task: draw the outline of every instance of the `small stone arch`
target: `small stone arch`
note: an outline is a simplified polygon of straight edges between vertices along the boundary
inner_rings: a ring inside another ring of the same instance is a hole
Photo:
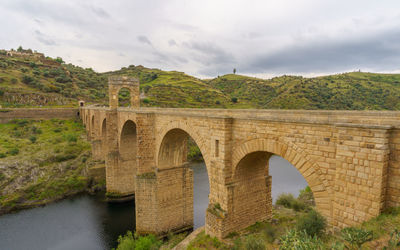
[[[139,80],[135,78],[116,76],[113,76],[109,77],[109,104],[110,108],[118,108],[119,104],[118,95],[121,89],[125,89],[124,88],[128,90],[130,94],[130,106],[133,107],[139,107],[140,105],[139,94]]]
[[[268,139],[253,139],[245,142],[235,149],[233,150],[232,159],[232,180],[236,179],[237,168],[243,158],[244,160],[247,155],[258,152],[264,152],[280,156],[290,162],[303,176],[312,190],[315,198],[317,210],[318,210],[330,221],[332,217],[331,203],[332,201],[332,195],[327,181],[321,172],[318,164],[300,150],[294,145],[276,140]]]
[[[94,137],[96,133],[95,128],[95,117],[93,114],[91,117],[90,129],[92,137],[93,135]]]
[[[105,155],[107,151],[106,149],[107,145],[107,123],[106,118],[104,118],[101,124],[100,132],[101,136],[102,148],[103,155]]]
[[[137,150],[137,130],[136,123],[131,120],[126,120],[123,125],[121,131],[119,141],[119,150],[121,157],[125,160],[136,160]]]

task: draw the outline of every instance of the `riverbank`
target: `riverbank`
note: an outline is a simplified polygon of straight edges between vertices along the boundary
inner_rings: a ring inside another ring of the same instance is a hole
[[[296,198],[289,194],[283,194],[277,200],[277,205],[274,206],[271,220],[258,222],[240,231],[231,233],[222,240],[206,235],[203,228],[188,236],[184,234],[170,236],[163,242],[151,236],[140,237],[129,234],[119,238],[119,245],[117,249],[138,249],[145,244],[150,249],[195,249],[289,249],[336,249],[340,250],[349,249],[381,249],[392,250],[400,248],[400,207],[386,210],[381,215],[354,227],[332,232],[328,228],[325,219],[314,210],[311,190],[307,188],[301,191],[299,197]]]
[[[106,183],[94,183],[88,174],[88,169],[93,163],[91,157],[91,144],[87,142],[84,128],[79,120],[71,119],[66,120],[54,119],[37,121],[22,119],[14,119],[8,123],[0,124],[0,215],[14,211],[44,205],[80,193],[100,189]]]

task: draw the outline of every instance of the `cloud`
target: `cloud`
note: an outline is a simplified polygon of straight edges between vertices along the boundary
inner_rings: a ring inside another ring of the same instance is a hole
[[[43,52],[47,55],[54,57],[60,56],[67,61],[85,67],[91,67],[98,71],[110,71],[131,64],[170,70],[178,70],[201,77],[212,77],[220,74],[231,73],[233,68],[237,68],[239,72],[252,75],[261,74],[269,75],[290,74],[320,74],[340,72],[357,69],[376,71],[395,71],[400,69],[400,51],[398,42],[400,35],[400,1],[388,0],[383,4],[373,1],[356,0],[352,1],[288,0],[251,0],[189,1],[173,0],[169,1],[155,0],[150,1],[130,0],[111,1],[105,0],[88,0],[83,2],[79,0],[60,1],[38,0],[34,1],[24,0],[0,1],[0,23],[4,23],[0,37],[0,48],[15,48],[20,46]]]
[[[210,42],[188,41],[190,42],[184,42],[183,45],[187,48],[198,53],[192,58],[194,58],[198,61],[207,66],[213,64],[231,63],[235,61],[233,54],[227,52],[223,49],[217,45],[211,42]]]
[[[177,44],[175,40],[174,39],[170,39],[168,42],[169,46],[177,46]]]
[[[104,18],[110,18],[110,16],[103,8],[94,6],[89,6],[89,10],[90,10],[96,15],[99,17]]]
[[[146,36],[140,35],[141,36],[137,36],[138,41],[144,44],[152,45],[152,44],[148,38]]]
[[[57,45],[57,43],[51,39],[46,36],[46,35],[42,33],[38,30],[34,30],[36,31],[34,32],[36,37],[39,42],[45,45],[52,46]]]
[[[300,73],[344,71],[356,69],[375,68],[375,70],[394,69],[400,65],[400,45],[397,40],[400,36],[400,29],[390,30],[371,36],[362,37],[340,41],[334,40],[323,40],[308,42],[296,43],[286,46],[281,49],[255,57],[246,65],[242,65],[242,70],[253,73],[260,72],[273,72],[282,73],[289,72]]]

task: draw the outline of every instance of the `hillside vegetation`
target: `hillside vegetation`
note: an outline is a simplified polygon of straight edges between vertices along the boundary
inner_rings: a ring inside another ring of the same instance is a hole
[[[15,209],[25,208],[47,203],[60,198],[86,190],[89,179],[86,172],[88,162],[91,158],[90,143],[86,141],[85,131],[80,121],[76,120],[61,120],[57,119],[38,121],[16,119],[9,123],[0,125],[0,215]]]
[[[113,75],[120,75],[136,77],[140,80],[141,98],[142,106],[170,107],[213,108],[253,108],[276,109],[314,109],[337,110],[400,110],[400,74],[384,74],[357,72],[346,73],[312,78],[306,78],[299,76],[282,76],[269,79],[262,79],[233,74],[226,75],[211,79],[199,79],[181,72],[173,71],[166,71],[131,65],[116,71],[101,73],[64,63],[61,58],[54,59],[46,57],[45,59],[33,56],[13,56],[7,55],[7,51],[0,50],[0,104],[4,107],[35,106],[67,106],[76,105],[77,100],[81,99],[89,103],[107,104],[107,77]],[[119,97],[126,102],[129,98],[123,91]]]

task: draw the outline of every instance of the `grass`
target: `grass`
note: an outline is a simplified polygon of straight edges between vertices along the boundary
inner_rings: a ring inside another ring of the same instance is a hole
[[[0,124],[0,154],[2,154],[2,164],[6,166],[0,174],[0,211],[6,211],[13,208],[33,205],[56,199],[61,198],[69,194],[80,192],[86,189],[88,181],[84,174],[84,170],[86,165],[84,159],[90,158],[90,145],[85,138],[85,131],[81,123],[76,120],[62,120],[56,119],[36,121],[21,119],[17,119],[5,124]]]

